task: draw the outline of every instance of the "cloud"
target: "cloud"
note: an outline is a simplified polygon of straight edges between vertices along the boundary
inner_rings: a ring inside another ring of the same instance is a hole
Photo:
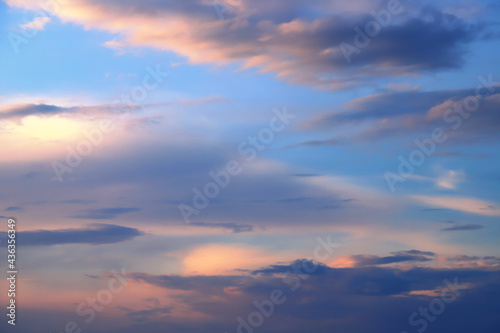
[[[268,275],[281,274],[300,271],[303,275],[317,275],[326,274],[331,268],[319,262],[307,259],[298,259],[293,262],[289,264],[277,264],[256,270],[254,270],[250,273],[253,275]],[[314,270],[305,271],[300,267],[315,267]]]
[[[475,224],[465,224],[463,225],[457,225],[450,227],[442,229],[442,231],[465,231],[476,230],[484,228],[484,226],[483,225]]]
[[[496,203],[474,198],[445,196],[426,196],[416,195],[411,197],[416,201],[429,206],[441,208],[445,208],[468,213],[491,216],[500,216],[500,206]]]
[[[50,17],[38,17],[33,20],[33,21],[26,24],[23,24],[19,26],[21,29],[26,30],[44,30],[45,25],[52,21]]]
[[[195,222],[191,222],[189,225],[191,226],[209,228],[221,228],[230,230],[235,233],[248,232],[252,231],[254,226],[246,224],[228,223],[213,223]]]
[[[200,275],[190,276],[168,275],[156,275],[138,272],[127,273],[126,277],[132,280],[143,281],[149,284],[158,286],[163,288],[177,290],[186,290],[184,291],[194,290],[213,293],[216,292],[223,292],[224,288],[230,287],[243,286],[246,282],[252,280],[249,277],[232,275],[228,276],[220,276]]]
[[[7,211],[19,211],[23,210],[23,207],[17,206],[12,206],[8,207],[4,210]]]
[[[124,208],[115,207],[111,208],[89,209],[84,211],[82,215],[73,216],[73,218],[84,219],[92,219],[99,220],[103,219],[108,220],[115,219],[119,215],[140,211],[140,208]]]
[[[118,314],[111,310],[105,323],[96,322],[92,329],[97,333],[111,333],[198,332],[212,333],[237,331],[239,317],[246,321],[250,314],[259,309],[255,304],[265,304],[273,290],[281,291],[284,302],[275,307],[273,315],[265,318],[265,331],[294,333],[309,332],[327,333],[332,331],[360,333],[372,331],[375,326],[377,332],[397,332],[413,330],[407,319],[422,308],[427,308],[443,295],[450,301],[445,304],[446,314],[433,321],[428,321],[428,332],[495,332],[498,326],[498,312],[496,306],[500,292],[499,284],[500,270],[490,267],[412,268],[403,270],[392,267],[377,267],[333,268],[317,262],[316,271],[311,270],[311,260],[298,259],[288,263],[277,263],[261,268],[265,273],[254,274],[248,272],[231,275],[201,275],[185,276],[132,271],[124,274],[129,283],[122,297],[116,299],[113,306],[120,310]],[[19,323],[23,332],[37,331],[28,325],[37,326],[38,321],[47,324],[47,317],[63,316],[64,312],[48,308],[37,316],[32,308],[24,314],[26,320]],[[497,259],[493,257],[456,256],[448,258],[450,263],[471,263]],[[396,254],[427,255],[431,252],[410,250]],[[420,314],[415,319],[421,319],[424,315]],[[470,317],[479,319],[471,322]]]
[[[142,129],[157,125],[160,125],[165,116],[160,115],[154,115],[156,116],[137,117],[139,118],[132,119],[127,122],[127,124],[126,128],[130,130],[133,130]]]
[[[52,115],[66,113],[71,113],[76,111],[76,108],[72,107],[61,107],[53,105],[41,104],[21,104],[19,105],[7,105],[3,106],[0,110],[0,119],[4,119],[21,118],[32,115]]]
[[[448,257],[440,257],[439,260],[440,264],[444,265],[448,268],[462,268],[475,269],[479,268],[486,269],[496,269],[500,268],[500,258],[493,256],[484,256],[482,257],[478,256],[458,255]]]
[[[134,321],[137,322],[142,322],[155,319],[159,319],[162,318],[171,313],[173,307],[159,307],[157,308],[144,310],[132,311],[128,312],[127,315],[129,317]]]
[[[437,332],[451,326],[456,332],[466,332],[479,324],[484,332],[493,332],[497,323],[495,310],[491,308],[500,292],[497,282],[500,276],[500,271],[480,268],[453,268],[449,269],[419,268],[401,270],[388,267],[331,268],[318,262],[316,271],[307,273],[304,267],[310,267],[311,261],[300,259],[287,264],[275,264],[255,271],[248,275],[214,276],[190,276],[158,275],[136,272],[126,273],[127,278],[137,283],[164,288],[166,292],[175,294],[179,304],[173,304],[172,314],[179,308],[181,303],[197,319],[177,322],[176,329],[189,332],[194,331],[193,327],[205,326],[204,332],[234,331],[239,326],[235,318],[241,317],[245,319],[255,308],[252,304],[265,301],[273,290],[280,290],[286,300],[265,323],[267,330],[274,332],[331,332],[332,327],[339,331],[361,333],[376,327],[381,332],[409,330],[408,318],[421,307],[429,307],[430,302],[444,294],[448,296],[454,291],[454,303],[446,309],[453,315],[440,317],[438,321],[429,322],[429,328]],[[141,332],[153,332],[171,326],[174,316],[167,321],[153,320],[145,323]],[[469,322],[470,310],[481,318],[481,324]],[[446,281],[456,286],[448,291]],[[420,252],[406,251],[406,253],[419,255]],[[387,308],[391,310],[390,318],[387,314]],[[122,327],[120,332],[130,332]],[[361,315],[366,321],[358,321]]]
[[[114,154],[98,154],[87,160],[78,168],[78,178],[59,190],[52,192],[51,201],[58,203],[65,200],[90,198],[103,204],[74,209],[71,205],[57,205],[57,213],[61,218],[68,216],[83,219],[109,219],[118,216],[113,212],[96,210],[95,208],[113,208],[115,204],[111,195],[124,196],[116,191],[123,186],[131,189],[126,195],[128,202],[142,202],[141,218],[153,224],[164,225],[184,225],[178,204],[193,205],[193,187],[202,190],[207,182],[213,181],[208,174],[211,169],[216,173],[223,169],[231,159],[240,160],[245,169],[230,186],[221,190],[218,196],[210,200],[210,204],[199,217],[193,215],[192,222],[216,224],[242,231],[252,226],[258,226],[275,227],[304,226],[304,220],[316,225],[349,224],[355,220],[349,216],[353,210],[358,215],[374,216],[374,210],[382,214],[394,202],[386,200],[384,193],[367,186],[356,185],[348,179],[327,176],[305,177],[293,176],[300,170],[278,162],[262,159],[247,163],[247,156],[239,155],[235,147],[226,148],[223,144],[216,147],[206,142],[186,142],[177,147],[166,140],[158,144],[134,144],[118,147]],[[59,185],[56,181],[46,185],[39,182],[44,189],[56,189]],[[32,182],[25,181],[15,186],[26,188],[33,186]],[[12,198],[12,200],[27,200],[24,198]],[[111,194],[104,195],[100,188]],[[45,177],[54,177],[49,173],[45,173]],[[128,219],[128,215],[120,215],[121,218]],[[131,220],[137,214],[130,214]],[[367,219],[357,219],[363,223]]]
[[[0,105],[0,120],[10,120],[17,121],[25,117],[32,116],[51,116],[60,115],[83,114],[89,115],[104,114],[109,114],[120,113],[127,109],[129,111],[134,110],[138,110],[138,107],[134,105],[112,104],[105,104],[89,106],[61,106],[46,104],[35,104],[25,103],[27,104],[4,105]]]
[[[456,189],[457,185],[464,180],[465,176],[465,172],[461,171],[448,170],[444,175],[443,175],[439,177],[436,181],[436,185],[439,187],[447,189]]]
[[[242,0],[236,2],[224,1],[232,10],[225,13],[224,19],[220,20],[211,1],[195,1],[187,3],[179,1],[162,2],[158,1],[81,0],[76,3],[64,4],[56,13],[62,20],[80,24],[87,28],[106,30],[116,35],[115,39],[105,43],[122,53],[131,48],[150,47],[173,52],[188,58],[191,63],[198,64],[210,63],[220,65],[240,63],[244,69],[256,68],[262,72],[276,73],[277,77],[286,81],[327,90],[343,89],[367,83],[373,78],[383,76],[395,76],[462,67],[467,50],[466,46],[480,37],[482,27],[469,23],[458,17],[429,6],[418,7],[410,5],[376,36],[367,48],[352,56],[353,60],[349,64],[339,46],[345,42],[353,44],[356,34],[353,27],[362,27],[374,19],[368,12],[387,8],[387,4],[380,2],[365,3],[366,7],[348,5],[339,2],[298,0],[270,4],[266,1]],[[36,0],[7,0],[10,6],[38,9]]]
[[[447,136],[444,144],[448,145],[468,143],[472,141],[498,140],[500,131],[500,117],[497,111],[500,107],[500,86],[494,81],[489,86],[480,90],[486,95],[477,97],[478,110],[469,112],[463,105],[476,97],[475,89],[427,91],[387,92],[357,98],[343,105],[340,110],[312,117],[300,126],[305,130],[330,130],[343,131],[347,130],[351,133],[349,137],[336,137],[299,143],[294,146],[327,146],[345,144],[367,143],[395,138],[411,137],[413,142],[415,137],[423,132],[429,137],[435,128],[442,128]],[[492,81],[491,75],[487,80]]]
[[[412,263],[427,262],[434,259],[435,254],[436,253],[416,250],[412,250],[406,251],[393,252],[391,256],[382,257],[374,255],[350,255],[337,258],[332,264],[333,267],[364,267],[384,265],[399,263]]]
[[[302,142],[300,143],[287,146],[286,149],[294,148],[302,146],[313,147],[330,146],[334,147],[338,146],[342,146],[346,144],[346,140],[342,139],[338,139],[334,138],[334,139],[317,140],[313,140]]]
[[[393,254],[398,255],[403,255],[420,256],[433,256],[437,255],[433,252],[427,251],[413,250],[409,250],[407,251],[403,251],[393,252]]]
[[[454,151],[441,151],[433,154],[433,156],[446,157],[469,157],[481,159],[489,158],[490,156],[487,154],[468,154],[460,152]]]
[[[74,229],[44,230],[30,231],[18,231],[18,237],[19,243],[23,246],[46,246],[66,244],[89,244],[96,245],[116,243],[132,239],[143,234],[138,229],[108,224],[92,224],[84,228]],[[3,232],[1,238],[5,238],[7,233]]]
[[[62,204],[89,204],[97,202],[95,200],[91,200],[75,199],[71,199],[69,200],[63,200],[59,202]]]
[[[437,187],[449,190],[454,190],[457,188],[458,184],[464,181],[466,176],[464,171],[447,170],[437,177],[433,177],[423,176],[415,174],[408,177],[409,178],[420,181],[427,181],[435,183],[436,187]]]

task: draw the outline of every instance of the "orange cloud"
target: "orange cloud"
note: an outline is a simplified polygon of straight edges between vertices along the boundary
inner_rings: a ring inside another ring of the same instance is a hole
[[[265,266],[274,259],[269,254],[258,248],[243,245],[211,244],[196,248],[186,256],[183,262],[186,274],[211,275],[225,275],[232,274],[237,269],[256,269]]]

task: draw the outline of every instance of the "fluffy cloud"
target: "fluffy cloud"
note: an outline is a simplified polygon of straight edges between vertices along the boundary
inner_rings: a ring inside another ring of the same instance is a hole
[[[428,332],[440,332],[446,327],[453,327],[454,331],[464,332],[478,324],[484,332],[493,332],[496,325],[496,313],[491,307],[500,291],[496,282],[499,276],[497,270],[475,269],[411,269],[403,271],[391,268],[364,267],[360,268],[333,268],[317,263],[317,270],[311,273],[296,268],[312,263],[301,259],[293,263],[276,265],[260,270],[257,276],[240,275],[226,276],[186,276],[155,275],[133,272],[126,275],[130,280],[176,292],[178,300],[187,305],[193,314],[203,315],[200,320],[194,320],[189,324],[171,317],[167,321],[158,319],[154,314],[144,319],[142,331],[153,332],[153,328],[170,329],[174,326],[188,332],[202,324],[207,332],[234,331],[238,325],[237,317],[246,318],[255,308],[255,302],[263,302],[274,289],[281,290],[286,299],[284,303],[276,307],[273,316],[266,319],[262,329],[266,332],[302,332],[306,330],[317,332],[329,332],[333,329],[352,332],[363,332],[377,326],[377,332],[398,331],[410,328],[408,318],[421,307],[428,307],[430,302],[446,293],[448,297],[455,295],[453,304],[446,306],[446,311],[453,315],[439,317],[438,321],[428,322]],[[470,310],[482,317],[481,324],[469,322]],[[454,287],[448,291],[446,280]],[[296,273],[284,279],[286,272]],[[121,332],[128,332],[128,328],[121,327]],[[367,321],[359,321],[359,316],[363,316]],[[391,309],[389,317],[386,309]]]
[[[431,7],[418,8],[413,5],[401,5],[399,12],[371,43],[348,63],[339,45],[345,42],[353,44],[356,34],[355,27],[363,27],[375,18],[369,14],[371,9],[378,11],[388,8],[385,2],[365,2],[366,6],[324,1],[296,1],[276,2],[243,0],[223,2],[228,8],[220,20],[211,1],[158,1],[78,0],[59,6],[55,12],[63,21],[71,21],[89,28],[101,29],[116,34],[116,39],[105,44],[123,51],[130,47],[151,47],[174,52],[188,58],[191,63],[212,63],[216,64],[241,63],[243,68],[256,68],[263,72],[270,72],[287,81],[328,90],[342,89],[369,82],[374,77],[404,75],[410,73],[456,68],[462,65],[467,44],[479,38],[481,27],[464,21],[456,16]],[[38,0],[7,0],[10,6],[38,9]]]

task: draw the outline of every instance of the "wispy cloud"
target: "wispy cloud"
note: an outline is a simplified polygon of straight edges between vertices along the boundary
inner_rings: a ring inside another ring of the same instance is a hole
[[[124,208],[115,207],[111,208],[91,209],[86,210],[80,215],[73,216],[74,218],[83,219],[106,220],[110,220],[114,219],[119,215],[140,211],[142,209],[133,207],[131,208]]]
[[[138,229],[108,224],[92,224],[86,227],[77,229],[42,230],[32,231],[19,231],[17,237],[23,246],[46,246],[66,244],[90,244],[95,245],[116,243],[132,239],[143,234]],[[7,233],[3,232],[1,238],[6,238]]]
[[[30,116],[46,116],[81,114],[90,114],[94,115],[99,113],[104,114],[122,113],[125,108],[123,105],[117,104],[106,104],[86,106],[60,106],[48,104],[31,104],[4,105],[0,105],[0,120],[18,120]],[[128,110],[138,110],[139,108],[133,105],[129,105],[125,107]]]
[[[441,230],[444,231],[468,231],[482,229],[485,227],[483,225],[475,224],[466,224],[460,225],[458,224],[451,227],[445,228]]]
[[[252,231],[254,228],[253,226],[248,224],[226,223],[213,223],[195,222],[191,222],[189,225],[191,226],[209,228],[220,228],[230,230],[235,233],[248,232]]]
[[[5,211],[19,211],[23,210],[23,207],[17,206],[11,206],[6,208],[5,207]]]
[[[478,199],[474,198],[461,197],[443,196],[425,196],[417,195],[411,197],[416,201],[429,206],[441,208],[446,208],[458,211],[482,215],[496,216],[500,216],[500,206],[496,203]]]
[[[51,18],[49,17],[37,17],[32,21],[28,23],[20,25],[20,28],[24,30],[44,30],[46,24],[47,25],[50,21],[51,23]]]

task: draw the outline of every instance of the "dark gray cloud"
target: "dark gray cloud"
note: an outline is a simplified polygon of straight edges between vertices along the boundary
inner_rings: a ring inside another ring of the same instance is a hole
[[[29,231],[17,231],[17,238],[21,246],[47,246],[65,244],[90,244],[95,245],[116,243],[132,239],[143,234],[138,229],[108,224],[93,224],[84,228],[74,229],[45,230]],[[0,236],[3,239],[7,237],[7,233],[2,232]]]
[[[406,72],[452,68],[458,68],[463,64],[466,51],[462,46],[478,37],[481,29],[479,26],[471,25],[453,15],[444,13],[432,7],[424,7],[419,17],[409,18],[404,23],[390,25],[382,30],[367,47],[363,52],[353,55],[352,66],[378,65],[398,71]],[[374,18],[366,16],[360,19],[355,25],[361,27]],[[346,59],[338,59],[341,61]]]
[[[103,220],[111,220],[116,218],[117,216],[128,213],[136,212],[142,210],[139,208],[124,208],[115,207],[111,208],[91,209],[86,210],[80,215],[73,216],[73,218],[84,219]]]
[[[289,264],[278,264],[272,265],[268,267],[255,270],[250,273],[253,275],[268,275],[279,274],[291,272],[298,274],[294,272],[300,272],[300,274],[311,275],[326,274],[330,269],[329,267],[321,263],[317,262],[307,259],[299,259]],[[306,271],[301,267],[315,267],[310,269]]]
[[[394,255],[411,255],[420,256],[418,255],[427,256],[433,256],[437,255],[433,252],[427,251],[414,250],[410,250],[408,251],[403,251],[393,252]]]

